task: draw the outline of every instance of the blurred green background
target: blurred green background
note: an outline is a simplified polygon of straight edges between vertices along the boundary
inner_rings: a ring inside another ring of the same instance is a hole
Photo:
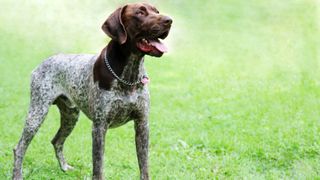
[[[272,0],[203,0],[199,1],[171,0],[148,1],[153,4],[163,13],[171,16],[174,21],[172,30],[165,42],[171,51],[160,59],[146,57],[146,65],[151,81],[150,88],[152,101],[150,123],[150,172],[152,179],[277,179],[307,179],[320,178],[320,90],[319,51],[320,3],[316,0],[290,0],[286,1]],[[12,170],[13,156],[12,150],[20,138],[29,102],[29,85],[31,71],[47,57],[57,53],[98,53],[110,40],[100,29],[103,22],[112,11],[128,1],[57,0],[53,1],[31,0],[0,0],[0,179],[10,179]],[[91,179],[91,122],[83,115],[66,143],[65,149],[66,159],[77,169],[67,173],[60,171],[50,142],[59,127],[59,115],[56,107],[52,107],[44,123],[28,149],[24,163],[24,178],[29,179]],[[108,131],[106,146],[105,173],[107,179],[138,179],[139,175],[135,151],[133,125],[131,121],[127,125]]]

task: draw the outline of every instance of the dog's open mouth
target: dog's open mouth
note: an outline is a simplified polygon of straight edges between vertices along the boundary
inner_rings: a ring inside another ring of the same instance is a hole
[[[146,53],[149,53],[153,51],[158,51],[160,53],[164,53],[168,51],[166,46],[158,39],[147,39],[143,38],[142,40],[138,42],[138,46],[140,50]]]
[[[139,50],[143,52],[152,56],[160,57],[164,53],[168,52],[168,48],[159,40],[159,38],[164,39],[168,34],[168,32],[165,32],[165,33],[161,35],[157,38],[153,38],[147,39],[149,38],[144,38],[137,42],[137,46]]]

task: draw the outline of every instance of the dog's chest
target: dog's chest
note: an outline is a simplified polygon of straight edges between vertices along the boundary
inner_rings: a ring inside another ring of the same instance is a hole
[[[108,107],[106,111],[106,119],[108,123],[109,128],[113,128],[118,127],[122,125],[135,118],[139,114],[144,111],[145,111],[146,105],[145,107],[146,102],[146,98],[141,94],[137,93],[129,95],[116,95],[113,97],[108,97],[112,99],[109,103]]]

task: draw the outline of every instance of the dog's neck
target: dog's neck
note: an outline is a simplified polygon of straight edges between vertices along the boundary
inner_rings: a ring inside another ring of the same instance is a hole
[[[103,49],[94,66],[94,82],[99,81],[99,87],[108,91],[111,87],[115,89],[127,90],[132,91],[143,86],[142,84],[134,85],[135,86],[130,86],[118,81],[118,82],[114,87],[112,81],[116,79],[114,76],[106,66],[105,61],[105,53],[107,53],[107,59],[113,71],[122,79],[128,82],[136,82],[143,76],[144,72],[144,68],[143,64],[144,58],[144,54],[133,50],[134,49],[130,43],[126,43],[122,45],[112,40],[111,40],[107,46],[107,47]]]

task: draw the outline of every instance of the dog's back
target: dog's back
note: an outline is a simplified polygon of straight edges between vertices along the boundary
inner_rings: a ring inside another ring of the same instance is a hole
[[[41,96],[46,98],[53,102],[55,98],[61,95],[65,96],[73,102],[87,102],[88,94],[90,92],[86,92],[89,88],[90,84],[93,83],[92,72],[93,66],[95,61],[97,57],[95,55],[85,54],[59,54],[48,58],[42,63],[32,72],[31,81],[31,93],[41,93]]]
[[[53,56],[52,56],[45,60],[37,67],[33,70],[32,75],[32,80],[34,80],[34,78],[44,78],[40,80],[50,79],[49,78],[54,81],[54,80],[58,80],[58,78],[68,78],[72,77],[72,78],[76,77],[78,78],[84,74],[81,73],[88,72],[93,72],[87,68],[91,68],[94,63],[96,59],[96,55],[86,54],[58,54]],[[65,81],[68,79],[62,79]]]

